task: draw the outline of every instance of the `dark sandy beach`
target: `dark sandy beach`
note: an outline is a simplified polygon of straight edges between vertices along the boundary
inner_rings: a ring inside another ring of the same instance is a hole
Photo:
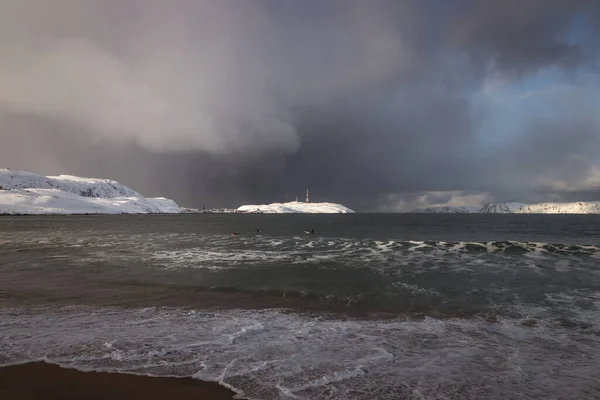
[[[205,382],[190,378],[160,378],[111,373],[83,372],[45,363],[39,362],[0,368],[0,400],[122,400],[132,400],[136,399],[151,400],[173,399],[184,400],[228,400],[233,399],[234,393],[224,387],[212,382]]]

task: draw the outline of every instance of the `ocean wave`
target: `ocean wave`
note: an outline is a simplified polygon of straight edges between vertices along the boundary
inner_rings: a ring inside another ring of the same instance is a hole
[[[188,376],[225,383],[248,398],[264,400],[279,399],[394,399],[418,395],[425,400],[445,397],[468,400],[484,397],[493,399],[550,397],[559,399],[592,398],[600,395],[599,387],[593,386],[600,368],[600,330],[597,311],[589,315],[588,326],[567,326],[564,322],[549,318],[532,323],[522,319],[500,318],[491,322],[481,318],[424,319],[420,320],[336,319],[323,314],[301,315],[273,309],[259,310],[197,311],[167,308],[126,309],[118,308],[65,307],[60,308],[0,308],[0,365],[6,365],[41,360],[83,370],[109,371],[157,376]],[[590,335],[582,336],[586,331],[597,332]]]
[[[518,255],[527,254],[582,256],[591,256],[600,257],[600,247],[592,245],[558,244],[535,242],[502,241],[480,242],[415,241],[387,241],[320,238],[322,239],[307,240],[302,238],[267,238],[252,236],[233,243],[229,240],[225,241],[221,238],[205,238],[198,243],[203,247],[195,247],[173,251],[156,251],[156,257],[195,257],[210,260],[216,257],[225,257],[230,261],[240,261],[244,259],[263,261],[284,254],[291,258],[300,256],[307,252],[320,256],[328,255],[334,257],[339,255],[360,254],[367,257],[374,254],[409,253],[465,253],[469,254],[490,253]],[[207,245],[211,245],[209,251],[205,250]]]
[[[518,316],[512,305],[524,303],[532,306],[544,304],[546,294],[569,293],[579,290],[591,290],[600,287],[600,279],[597,258],[600,253],[599,246],[507,241],[483,242],[410,241],[384,241],[322,238],[264,237],[249,236],[241,240],[217,237],[217,245],[208,238],[198,246],[174,250],[162,249],[149,254],[150,264],[169,270],[195,270],[196,289],[231,294],[260,308],[272,301],[279,306],[307,309],[323,309],[322,304],[346,312],[369,310],[396,314],[421,313],[431,316],[492,314]],[[584,308],[587,296],[577,295],[578,301],[574,306]]]
[[[595,269],[600,257],[600,247],[591,245],[552,244],[547,243],[506,241],[479,242],[411,241],[384,241],[322,238],[311,239],[299,238],[263,238],[250,236],[238,241],[224,240],[220,238],[205,238],[188,247],[176,249],[157,247],[146,253],[145,259],[158,264],[165,269],[191,268],[216,272],[223,270],[255,267],[304,266],[314,265],[319,268],[369,268],[386,274],[410,271],[430,271],[442,268],[458,272],[462,271],[471,273],[485,269],[525,268],[533,270],[539,274],[545,274],[550,270],[565,271],[576,269]]]

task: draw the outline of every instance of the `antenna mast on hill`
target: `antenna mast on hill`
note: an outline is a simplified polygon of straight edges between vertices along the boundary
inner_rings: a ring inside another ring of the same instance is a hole
[[[306,193],[306,203],[309,203],[309,192],[307,188]]]

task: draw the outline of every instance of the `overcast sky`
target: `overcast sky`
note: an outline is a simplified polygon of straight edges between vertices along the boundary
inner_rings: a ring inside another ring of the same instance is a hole
[[[490,201],[547,201],[600,200],[600,1],[594,0],[338,0],[0,0],[0,165],[46,174],[64,173],[116,179],[146,195],[171,197],[183,205],[215,207],[292,199],[310,189],[313,201],[335,201],[362,211],[401,211],[429,205],[479,204]]]

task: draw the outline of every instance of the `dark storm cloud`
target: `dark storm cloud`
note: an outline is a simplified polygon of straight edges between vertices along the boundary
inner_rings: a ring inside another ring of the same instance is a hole
[[[500,70],[508,73],[521,72],[553,64],[567,68],[576,66],[581,63],[597,60],[597,48],[591,49],[587,46],[594,39],[583,35],[589,33],[597,36],[597,27],[600,7],[595,0],[558,0],[532,1],[506,0],[504,1],[472,1],[464,2],[457,8],[460,13],[455,22],[453,36],[454,42],[469,52],[473,53],[487,61],[493,61]]]
[[[476,1],[223,1],[113,1],[55,0],[51,5],[31,0],[16,0],[0,3],[0,157],[3,165],[46,173],[67,173],[115,178],[148,195],[167,195],[186,205],[233,206],[246,202],[290,200],[310,189],[314,200],[337,201],[362,210],[381,209],[382,199],[407,205],[477,198],[525,201],[549,195],[572,199],[574,193],[592,197],[598,162],[598,130],[590,114],[577,103],[578,91],[570,93],[574,100],[564,105],[564,117],[549,126],[532,118],[524,127],[524,139],[493,150],[482,145],[477,126],[481,110],[471,97],[492,77],[510,83],[551,65],[569,73],[598,61],[598,2],[582,0]]]

